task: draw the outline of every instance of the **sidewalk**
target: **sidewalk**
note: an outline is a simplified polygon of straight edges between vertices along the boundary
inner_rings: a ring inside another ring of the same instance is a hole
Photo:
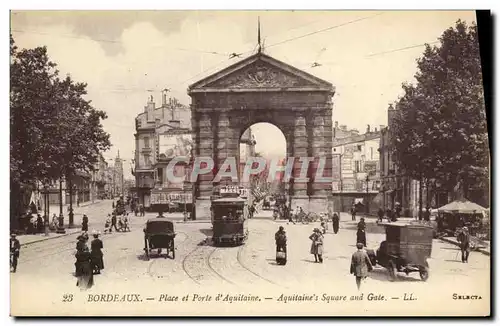
[[[48,240],[76,234],[81,233],[81,227],[75,223],[75,228],[68,229],[66,223],[65,224],[66,233],[60,234],[50,231],[48,237],[44,233],[38,234],[34,234],[18,235],[17,237],[21,244],[23,246],[40,242]],[[102,200],[95,200],[94,203],[88,202],[83,203],[78,207],[74,206],[74,216],[78,216],[83,215],[83,212],[79,212],[80,209],[89,207],[102,202]],[[57,212],[56,215],[58,215],[59,209],[59,205],[51,205],[50,210],[51,213]],[[63,210],[66,222],[68,212],[67,211],[67,207],[70,205],[64,205]]]
[[[459,246],[459,244],[455,237],[440,237],[442,238],[438,238],[443,241],[454,245]],[[490,243],[488,243],[488,247],[484,248],[478,248],[472,251],[476,251],[480,252],[485,255],[490,256],[490,247],[491,249]]]
[[[48,236],[47,235],[46,237],[44,233],[40,234],[38,234],[18,235],[17,238],[19,240],[22,247],[28,245],[48,240],[81,233],[81,228],[74,228],[70,229],[66,229],[66,233],[62,234],[59,234],[54,232],[50,232]]]

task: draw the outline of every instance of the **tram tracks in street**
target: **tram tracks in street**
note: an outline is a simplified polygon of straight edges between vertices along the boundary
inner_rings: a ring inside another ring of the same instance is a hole
[[[148,275],[152,278],[163,278],[163,275],[157,274],[159,273],[154,273],[154,270],[156,266],[157,266],[159,261],[163,261],[160,257],[156,257],[150,261],[147,268],[146,273]],[[177,231],[176,234],[183,234],[185,237],[181,242],[175,245],[175,250],[178,251],[178,249],[183,247],[188,241],[192,239],[186,232],[181,231]],[[180,264],[174,260],[172,264]]]
[[[284,287],[283,286],[265,277],[251,269],[243,262],[242,257],[242,252],[246,245],[242,245],[239,249],[238,247],[237,255],[236,256],[238,264],[246,270],[255,276],[267,282],[280,287]]]
[[[55,243],[50,243],[50,246],[44,246],[41,248],[32,248],[35,250],[30,250],[24,257],[28,256],[30,258],[26,259],[20,260],[20,263],[30,263],[38,261],[42,259],[61,254],[71,251],[76,251],[76,241],[68,243],[68,238],[64,237],[64,241],[58,241]],[[101,240],[106,241],[117,238],[123,235],[131,232],[116,232],[111,234],[101,237]],[[70,237],[73,235],[80,235],[78,234],[71,234],[66,237]],[[50,250],[54,250],[52,249],[57,249],[48,253],[45,251]],[[43,253],[42,255],[38,255],[38,253]],[[63,246],[63,249],[58,247]],[[135,229],[132,233],[137,231]],[[74,259],[73,255],[70,256]]]

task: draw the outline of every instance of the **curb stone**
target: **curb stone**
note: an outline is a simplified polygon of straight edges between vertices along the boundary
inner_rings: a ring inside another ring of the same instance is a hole
[[[459,245],[458,241],[456,241],[449,239],[442,237],[444,238],[437,238],[440,240],[447,243],[453,244],[458,246]],[[490,252],[486,249],[484,248],[480,248],[472,251],[476,251],[488,256],[490,256]]]
[[[76,229],[65,233],[64,234],[60,234],[56,236],[50,237],[46,237],[39,239],[26,242],[21,244],[21,247],[37,243],[53,239],[61,238],[62,237],[79,233],[81,233],[81,231],[80,229]]]

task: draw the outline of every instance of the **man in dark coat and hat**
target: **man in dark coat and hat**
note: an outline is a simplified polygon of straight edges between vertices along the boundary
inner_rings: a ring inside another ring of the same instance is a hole
[[[335,234],[337,234],[339,230],[339,221],[340,219],[338,214],[336,213],[334,213],[332,218],[333,226],[333,230]]]
[[[20,243],[18,239],[16,238],[16,234],[12,232],[10,240],[10,246],[11,264],[12,272],[16,273],[17,268],[18,260],[20,253]]]
[[[84,214],[82,218],[82,230],[83,232],[87,232],[88,230],[88,218],[86,214]]]
[[[459,242],[459,246],[461,251],[462,262],[464,263],[468,263],[468,259],[470,251],[470,237],[467,226],[462,228],[462,229],[457,236],[457,241]]]

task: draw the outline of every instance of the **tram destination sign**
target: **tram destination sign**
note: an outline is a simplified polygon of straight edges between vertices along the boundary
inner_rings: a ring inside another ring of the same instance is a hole
[[[242,187],[238,186],[226,185],[228,186],[221,186],[220,190],[219,191],[221,195],[236,194],[240,196],[245,198],[248,197],[249,192],[247,188]]]

